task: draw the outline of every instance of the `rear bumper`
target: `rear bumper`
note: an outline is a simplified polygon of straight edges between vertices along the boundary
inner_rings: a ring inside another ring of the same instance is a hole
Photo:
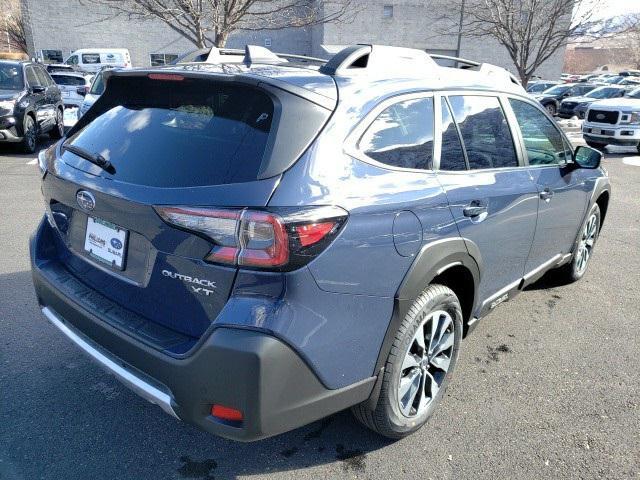
[[[38,264],[34,256],[34,239],[31,244],[32,272],[37,297],[45,315],[63,334],[129,387],[145,398],[181,420],[194,424],[213,434],[240,441],[253,441],[288,431],[359,403],[369,398],[373,389],[375,377],[335,390],[327,389],[297,353],[282,341],[263,332],[249,329],[221,327],[213,330],[193,354],[183,358],[175,358],[148,346],[101,319],[98,312],[86,310],[55,285],[55,277],[48,275],[46,262]],[[243,422],[233,424],[211,417],[210,412],[212,404],[219,404],[243,411]]]

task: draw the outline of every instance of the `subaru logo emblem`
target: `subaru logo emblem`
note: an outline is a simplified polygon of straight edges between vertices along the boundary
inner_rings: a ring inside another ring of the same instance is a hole
[[[95,206],[95,197],[89,192],[83,190],[79,190],[76,195],[76,199],[78,204],[83,210],[90,211],[94,210]]]
[[[596,119],[601,120],[605,119],[605,115],[601,113],[596,115]]]
[[[113,248],[117,250],[118,250],[122,249],[123,245],[121,241],[120,240],[116,238],[112,238],[110,242]]]

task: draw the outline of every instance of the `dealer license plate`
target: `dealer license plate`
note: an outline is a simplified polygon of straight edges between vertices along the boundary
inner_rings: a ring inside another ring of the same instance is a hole
[[[126,254],[128,231],[117,226],[109,222],[96,218],[88,217],[85,239],[84,249],[93,258],[114,268],[122,270],[124,269]]]

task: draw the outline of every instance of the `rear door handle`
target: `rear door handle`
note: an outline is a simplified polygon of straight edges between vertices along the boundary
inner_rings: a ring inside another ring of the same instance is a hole
[[[553,196],[554,194],[554,192],[548,188],[546,188],[539,194],[540,198],[541,199],[547,202],[549,202]]]
[[[478,217],[483,214],[487,213],[487,205],[480,205],[473,203],[463,208],[463,215],[466,217]]]

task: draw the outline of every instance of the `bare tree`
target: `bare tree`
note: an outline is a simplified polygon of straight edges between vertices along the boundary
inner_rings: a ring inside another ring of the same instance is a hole
[[[540,66],[573,39],[579,36],[592,38],[603,34],[600,23],[595,21],[594,14],[597,8],[593,0],[466,0],[462,5],[463,11],[458,11],[459,21],[455,23],[461,37],[489,37],[494,39],[506,49],[523,84],[526,85]]]
[[[237,30],[276,30],[289,27],[302,27],[326,23],[348,21],[356,10],[355,5],[358,0],[333,0],[320,2],[316,0],[80,0],[86,2],[106,6],[116,15],[124,15],[132,19],[156,19],[164,22],[167,26],[187,39],[199,48],[210,46],[224,47],[230,34]]]
[[[0,39],[0,45],[6,42],[8,50],[17,50],[18,52],[27,53],[27,44],[25,28],[19,0],[3,0],[6,2],[0,12],[0,30],[5,38]]]

